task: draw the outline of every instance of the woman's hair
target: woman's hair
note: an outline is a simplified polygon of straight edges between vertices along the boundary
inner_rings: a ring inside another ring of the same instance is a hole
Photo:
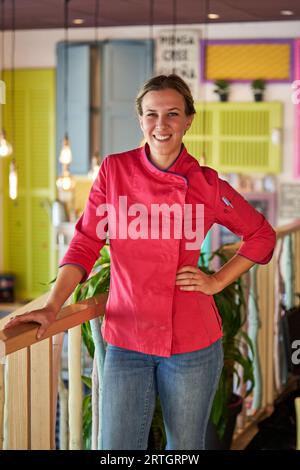
[[[183,96],[185,104],[185,112],[187,116],[197,113],[194,107],[194,100],[189,87],[184,80],[174,73],[169,75],[161,75],[153,77],[144,83],[136,98],[136,111],[141,117],[143,113],[142,108],[142,101],[144,96],[150,91],[156,91],[168,89],[174,89]]]

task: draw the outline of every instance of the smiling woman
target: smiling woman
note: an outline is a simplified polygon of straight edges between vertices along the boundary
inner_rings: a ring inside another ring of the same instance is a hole
[[[150,149],[149,156],[151,160],[158,168],[167,169],[179,154],[181,148],[183,136],[193,121],[195,110],[190,92],[188,88],[183,81],[174,75],[170,75],[166,80],[166,76],[159,76],[146,83],[137,98],[136,103],[139,116],[140,125]]]
[[[97,207],[113,207],[115,215],[115,234],[108,218],[108,233],[110,240],[111,266],[109,296],[101,329],[102,335],[107,344],[103,375],[102,450],[122,450],[146,449],[157,396],[159,394],[167,437],[167,450],[182,449],[204,449],[206,430],[212,404],[223,366],[222,324],[212,297],[256,263],[267,264],[272,256],[276,240],[275,232],[265,218],[211,168],[199,165],[198,161],[188,153],[182,141],[183,135],[191,124],[195,113],[193,98],[186,83],[176,75],[162,75],[147,80],[136,100],[137,112],[146,143],[141,147],[120,153],[108,155],[103,161],[92,187],[84,212],[78,221],[69,248],[60,263],[60,271],[45,308],[17,318],[13,324],[37,318],[43,332],[55,317],[61,306],[79,282],[85,281],[106,242],[106,232],[96,235],[100,217],[105,221],[105,212],[97,214]],[[199,246],[188,247],[189,236],[183,229],[179,238],[175,236],[175,225],[184,222],[178,215],[189,218],[197,228],[200,221],[203,239],[214,222],[225,226],[244,240],[234,257],[213,274],[207,274],[198,268]],[[168,208],[162,215],[170,230],[170,236],[164,238],[162,230],[156,231],[157,236],[135,232],[133,237],[124,237],[127,220],[117,209],[121,197],[127,197],[131,205],[146,208],[146,220],[155,226],[159,219],[153,220],[152,205]],[[199,216],[196,209],[200,204],[204,209]],[[177,206],[179,212],[168,210]],[[187,204],[192,210],[183,211]]]

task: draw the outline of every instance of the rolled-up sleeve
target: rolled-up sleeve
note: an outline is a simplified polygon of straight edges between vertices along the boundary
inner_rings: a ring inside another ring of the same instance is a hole
[[[263,215],[258,211],[238,192],[227,182],[217,176],[217,188],[215,204],[215,222],[226,227],[235,234],[242,239],[241,247],[237,250],[237,254],[241,255],[258,264],[266,264],[271,260],[274,250],[276,242],[276,232]]]
[[[101,205],[106,203],[107,157],[102,162],[97,176],[91,188],[87,202],[84,211],[76,223],[74,233],[66,253],[59,263],[59,267],[68,264],[78,265],[84,268],[85,274],[80,282],[84,282],[87,278],[96,261],[99,257],[99,253],[106,241],[106,236],[100,237],[97,233],[97,225],[103,216],[97,216],[97,208]]]

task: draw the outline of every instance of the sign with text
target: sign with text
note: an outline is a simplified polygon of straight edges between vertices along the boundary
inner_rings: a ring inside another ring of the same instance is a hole
[[[199,31],[176,30],[176,32],[167,30],[161,30],[156,41],[155,56],[155,75],[175,73],[180,76],[189,86],[196,102],[199,98],[200,64],[199,39]]]
[[[291,182],[292,183],[282,183],[280,186],[280,197],[279,199],[280,203],[279,207],[280,217],[287,218],[300,218],[300,184]]]

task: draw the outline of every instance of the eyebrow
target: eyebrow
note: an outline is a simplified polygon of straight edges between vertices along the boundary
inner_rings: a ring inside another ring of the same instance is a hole
[[[175,108],[171,108],[166,111],[169,111],[176,110],[180,111],[180,108],[174,107]],[[146,111],[157,111],[154,109],[147,109],[146,107]]]

